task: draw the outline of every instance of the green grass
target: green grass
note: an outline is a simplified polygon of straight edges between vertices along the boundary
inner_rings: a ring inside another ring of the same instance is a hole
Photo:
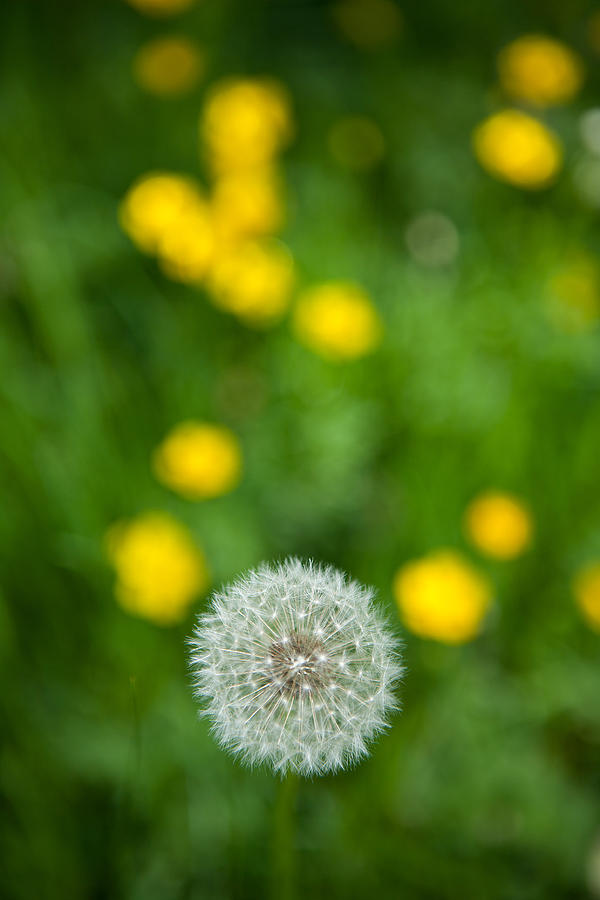
[[[4,44],[0,107],[4,135],[0,169],[0,381],[2,472],[0,639],[2,746],[0,758],[2,897],[167,899],[264,897],[269,889],[276,780],[266,772],[243,770],[213,745],[205,722],[198,723],[186,668],[185,642],[202,597],[181,626],[162,630],[119,609],[101,540],[113,521],[151,509],[166,509],[189,526],[208,558],[215,586],[261,560],[294,553],[331,562],[376,587],[400,632],[390,581],[401,563],[441,546],[461,548],[494,581],[496,602],[481,638],[463,648],[449,648],[403,633],[408,670],[402,691],[403,711],[367,762],[351,773],[298,785],[295,865],[299,896],[517,900],[587,897],[586,863],[600,826],[600,638],[581,621],[569,585],[580,563],[600,556],[600,339],[597,327],[579,336],[558,332],[547,315],[548,279],[572,249],[600,250],[597,216],[576,193],[572,172],[582,152],[577,115],[597,103],[598,64],[585,41],[586,4],[499,2],[476,9],[443,2],[403,4],[405,30],[398,47],[368,56],[341,42],[322,2],[205,0],[175,23],[146,19],[118,0],[43,4],[22,0],[2,12]],[[286,82],[293,98],[298,137],[282,161],[292,214],[283,237],[295,256],[300,287],[329,278],[355,278],[369,291],[385,325],[378,352],[355,364],[331,365],[298,344],[288,320],[265,332],[251,330],[214,308],[200,291],[173,284],[118,231],[117,204],[136,176],[158,167],[202,176],[195,130],[205,88],[172,103],[143,96],[131,81],[129,61],[142,41],[165,30],[184,31],[210,49],[209,83],[226,74],[270,74]],[[583,53],[589,73],[584,92],[572,105],[543,115],[565,143],[566,165],[554,188],[528,195],[491,180],[471,157],[470,129],[497,104],[493,55],[508,40],[527,30],[553,33]],[[223,422],[240,436],[245,476],[233,494],[198,505],[182,500],[154,481],[148,460],[169,427],[189,416]],[[471,496],[488,486],[513,490],[529,502],[537,524],[534,548],[515,563],[490,563],[478,557],[462,535],[462,515]],[[337,115],[356,112],[374,117],[386,137],[387,157],[377,170],[359,177],[339,171],[328,154],[325,133]],[[421,269],[408,255],[402,234],[412,216],[431,207],[451,217],[461,237],[457,262],[440,270]]]

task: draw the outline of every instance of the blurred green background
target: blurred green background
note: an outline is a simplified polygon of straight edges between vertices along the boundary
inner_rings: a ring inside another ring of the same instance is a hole
[[[600,897],[600,635],[573,602],[572,580],[581,567],[600,558],[600,336],[594,312],[572,328],[553,315],[551,280],[573,258],[600,259],[598,167],[580,118],[598,103],[600,80],[589,2],[495,0],[482,4],[402,0],[399,27],[367,47],[348,37],[326,0],[202,0],[170,18],[148,15],[120,0],[21,0],[4,5],[1,15],[0,306],[2,488],[0,628],[2,695],[0,894],[7,898],[261,898],[278,892],[270,877],[276,780],[269,772],[244,770],[216,747],[198,715],[189,685],[185,641],[206,598],[195,596],[181,622],[164,628],[119,606],[104,538],[112,523],[161,509],[186,526],[205,556],[214,587],[260,561],[293,554],[330,562],[376,588],[406,646],[402,712],[359,769],[300,784],[296,814],[297,893],[318,897],[521,899]],[[383,326],[375,352],[345,363],[324,358],[298,340],[288,313],[270,328],[255,328],[213,306],[204,289],[170,280],[119,227],[118,207],[133,182],[146,172],[166,169],[208,182],[198,148],[198,119],[208,88],[226,76],[276,78],[288,90],[296,134],[278,162],[285,183],[287,219],[280,236],[295,258],[296,291],[330,279],[358,282],[371,298]],[[555,36],[583,59],[586,81],[573,101],[534,112],[561,139],[565,160],[552,185],[525,191],[490,177],[474,157],[470,136],[480,120],[509,104],[497,84],[496,55],[508,42],[528,32]],[[391,585],[400,566],[444,546],[456,549],[490,580],[494,600],[479,636],[458,647],[422,638],[402,628]],[[240,485],[225,495],[193,503],[157,481],[149,460],[171,427],[188,418],[220,423],[237,435],[244,463]],[[463,532],[464,510],[475,495],[490,488],[509,491],[529,507],[536,531],[532,546],[514,561],[495,561],[478,552]],[[203,49],[204,75],[184,96],[160,98],[135,83],[131,62],[141,45],[165,33],[184,35]],[[349,114],[375,122],[386,147],[381,159],[359,172],[335,159],[328,136],[334,122]],[[427,209],[441,213],[452,251],[430,254],[431,235],[415,249],[413,222]]]

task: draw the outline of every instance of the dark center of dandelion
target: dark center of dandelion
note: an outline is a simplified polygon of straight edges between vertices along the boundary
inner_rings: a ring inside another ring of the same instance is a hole
[[[315,690],[325,683],[328,669],[328,660],[323,644],[315,637],[304,634],[294,633],[273,643],[269,650],[269,663],[273,681],[283,693],[295,697]]]

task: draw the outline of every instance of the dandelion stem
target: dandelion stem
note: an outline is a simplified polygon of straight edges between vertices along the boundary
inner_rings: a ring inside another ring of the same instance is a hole
[[[272,861],[272,876],[271,895],[274,900],[294,900],[295,894],[295,806],[298,784],[298,775],[288,773],[282,780],[277,782],[273,823],[274,827],[272,843],[273,854]]]

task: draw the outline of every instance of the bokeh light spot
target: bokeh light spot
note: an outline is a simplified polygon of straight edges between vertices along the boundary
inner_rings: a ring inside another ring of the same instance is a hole
[[[579,120],[579,129],[582,141],[585,147],[590,153],[600,156],[600,108],[596,107],[588,110],[582,114]]]
[[[180,13],[191,7],[197,0],[125,0],[132,6],[141,12],[152,16],[161,17],[166,17]]]
[[[156,95],[165,97],[181,95],[192,89],[198,82],[203,72],[204,62],[202,55],[194,43],[183,37],[171,36],[158,38],[144,45],[135,55],[133,63],[133,72],[136,82],[145,90]]]
[[[600,266],[596,259],[581,251],[559,267],[550,281],[551,304],[549,310],[552,321],[560,331],[575,333],[588,331],[596,325],[600,316]]]
[[[408,225],[405,231],[405,241],[410,254],[415,261],[423,266],[433,268],[447,265],[453,262],[458,254],[460,242],[457,229],[448,217],[438,212],[432,211],[425,211],[416,216]]]
[[[397,41],[402,29],[402,14],[399,8],[393,0],[341,0],[333,6],[332,10],[335,22],[341,35],[361,49],[368,50],[373,50],[393,44]]]

